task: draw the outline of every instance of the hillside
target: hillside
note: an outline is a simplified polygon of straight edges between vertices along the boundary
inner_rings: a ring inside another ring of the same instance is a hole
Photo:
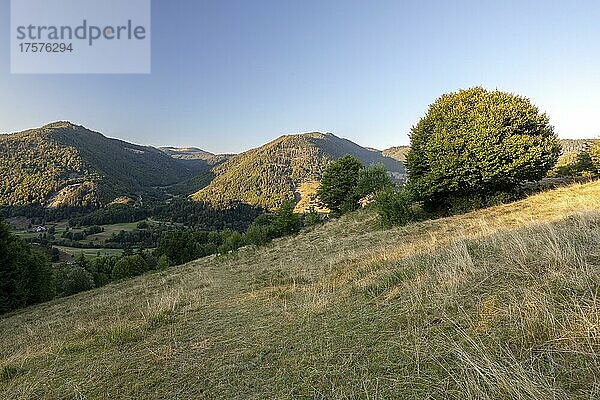
[[[97,132],[66,122],[56,122],[43,127],[7,135],[0,135],[0,181],[3,185],[0,189],[0,205],[12,205],[17,206],[34,204],[46,206],[75,205],[91,206],[109,202],[115,198],[123,195],[139,196],[152,187],[171,185],[210,169],[206,162],[195,160],[177,160],[152,147],[140,146],[115,139],[110,139]]]
[[[215,165],[221,163],[233,155],[225,154],[221,154],[217,155],[203,150],[198,148],[192,147],[181,147],[163,146],[158,148],[166,154],[174,158],[186,160],[201,160],[205,161],[210,165]]]
[[[593,143],[593,139],[561,139],[560,142],[563,155],[570,153],[578,153],[585,150]]]
[[[389,157],[397,160],[401,162],[405,162],[406,158],[406,155],[410,149],[410,146],[399,146],[395,147],[392,147],[385,150],[383,150],[382,154],[387,157]]]
[[[386,231],[378,229],[374,214],[362,211],[259,249],[248,248],[229,256],[203,259],[183,266],[27,309],[0,320],[0,397],[13,399],[40,398],[182,398],[215,399],[248,398],[545,399],[598,399],[600,327],[600,181],[537,195],[523,201],[455,217],[419,223]]]
[[[309,205],[314,203],[306,197],[314,196],[314,191],[302,190],[311,187],[315,187],[314,183],[320,179],[325,168],[329,162],[347,154],[352,154],[368,165],[375,163],[383,164],[397,180],[404,178],[404,169],[401,163],[388,157],[384,157],[380,152],[364,148],[348,140],[337,137],[329,133],[309,133],[305,134],[283,136],[263,146],[235,156],[213,169],[215,177],[210,184],[193,195],[193,199],[207,202],[216,206],[224,206],[233,201],[237,201],[270,209],[278,208],[286,199]]]
[[[593,139],[561,139],[560,142],[562,155],[568,155],[574,153],[578,153],[584,150],[593,143]],[[395,147],[392,147],[382,151],[383,155],[397,160],[403,162],[405,161],[407,152],[410,150],[410,146],[399,146]]]

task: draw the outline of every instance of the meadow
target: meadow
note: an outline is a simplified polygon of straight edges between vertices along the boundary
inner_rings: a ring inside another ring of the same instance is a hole
[[[227,256],[214,256],[5,315],[0,320],[0,397],[13,399],[132,398],[264,399],[269,398],[375,399],[592,399],[600,397],[600,181],[540,193],[518,202],[456,216],[383,231],[374,212],[363,210],[258,248],[249,246]]]

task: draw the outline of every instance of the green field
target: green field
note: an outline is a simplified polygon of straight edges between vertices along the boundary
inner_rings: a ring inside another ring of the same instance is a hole
[[[98,233],[99,234],[90,235],[86,238],[85,242],[99,241],[99,242],[103,243],[109,240],[113,234],[117,234],[121,231],[132,231],[137,228],[138,222],[132,223],[123,223],[108,225],[103,225],[104,232]]]
[[[102,256],[119,255],[124,251],[121,249],[95,249],[77,248],[61,246],[54,245],[53,247],[57,248],[60,251],[69,255],[71,255],[75,258],[83,253],[87,257],[94,257],[99,254]]]
[[[78,242],[85,246],[89,243],[93,243],[97,245],[102,245],[107,242],[111,238],[113,234],[117,234],[121,231],[131,231],[137,228],[138,222],[132,223],[123,223],[107,225],[103,225],[104,232],[96,234],[90,235],[84,240]],[[54,245],[53,246],[69,256],[76,257],[81,254],[92,257],[97,256],[99,252],[101,255],[121,255],[122,249],[94,248],[82,248]],[[66,229],[67,225],[66,221],[55,224],[48,224],[47,227],[54,226],[56,230],[55,235],[56,240],[60,240],[62,234]],[[13,232],[25,239],[32,239],[40,237],[40,233],[30,232],[25,230]],[[74,228],[69,231],[76,232],[82,232],[83,228],[80,229]],[[155,225],[160,222],[150,221],[148,224]]]
[[[260,248],[245,248],[229,256],[212,257],[15,312],[0,319],[0,398],[15,399],[127,398],[132,399],[473,399],[600,399],[600,181],[541,194],[519,202],[449,218],[427,221],[389,230],[380,230],[375,213],[361,211]]]

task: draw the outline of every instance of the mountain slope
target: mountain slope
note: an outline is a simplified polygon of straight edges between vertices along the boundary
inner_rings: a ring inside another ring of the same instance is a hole
[[[586,149],[593,143],[593,139],[561,139],[560,142],[563,156],[570,153],[578,153]],[[392,147],[382,151],[382,154],[387,157],[393,158],[399,161],[403,162],[405,161],[407,152],[410,150],[410,146],[399,146],[395,147]]]
[[[539,399],[597,399],[600,349],[600,279],[600,181],[537,195],[520,202],[458,216],[382,231],[371,212],[355,213],[260,249],[246,249],[230,256],[199,260],[184,266],[30,308],[1,319],[0,366],[0,398],[204,398],[209,399],[258,398]]]
[[[283,136],[263,146],[235,156],[213,169],[215,177],[210,184],[193,195],[194,200],[207,202],[217,206],[224,206],[233,201],[237,201],[270,209],[278,208],[285,200],[300,201],[300,188],[319,180],[328,163],[346,154],[352,154],[366,164],[381,163],[398,179],[402,179],[404,171],[402,164],[395,160],[382,156],[380,152],[364,148],[348,140],[340,138],[328,133],[310,133],[306,134]],[[302,191],[307,197],[312,194]]]
[[[165,146],[163,147],[159,147],[159,149],[170,156],[174,158],[186,160],[201,160],[205,161],[210,165],[215,165],[221,163],[233,155],[225,154],[214,154],[195,147],[179,147]]]
[[[410,146],[398,146],[396,147],[392,147],[382,151],[382,154],[387,157],[389,157],[404,163],[406,159],[406,155],[410,149]]]
[[[0,183],[0,205],[25,205],[34,204],[47,206],[70,205],[97,205],[108,202],[119,196],[126,195],[132,196],[141,194],[153,187],[170,185],[193,176],[209,169],[208,163],[201,161],[177,160],[152,147],[139,146],[115,139],[110,139],[98,133],[67,122],[56,122],[42,127],[8,135],[0,135]]]

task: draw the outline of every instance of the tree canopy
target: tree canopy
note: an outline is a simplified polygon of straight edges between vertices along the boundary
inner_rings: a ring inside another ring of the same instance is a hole
[[[427,113],[411,131],[411,149],[408,153],[406,162],[411,190],[430,206],[443,206],[450,197],[486,196],[501,192],[509,192],[522,182],[540,180],[555,164],[560,152],[560,145],[546,114],[541,113],[527,98],[498,91],[488,91],[478,87],[443,95],[431,105]]]

